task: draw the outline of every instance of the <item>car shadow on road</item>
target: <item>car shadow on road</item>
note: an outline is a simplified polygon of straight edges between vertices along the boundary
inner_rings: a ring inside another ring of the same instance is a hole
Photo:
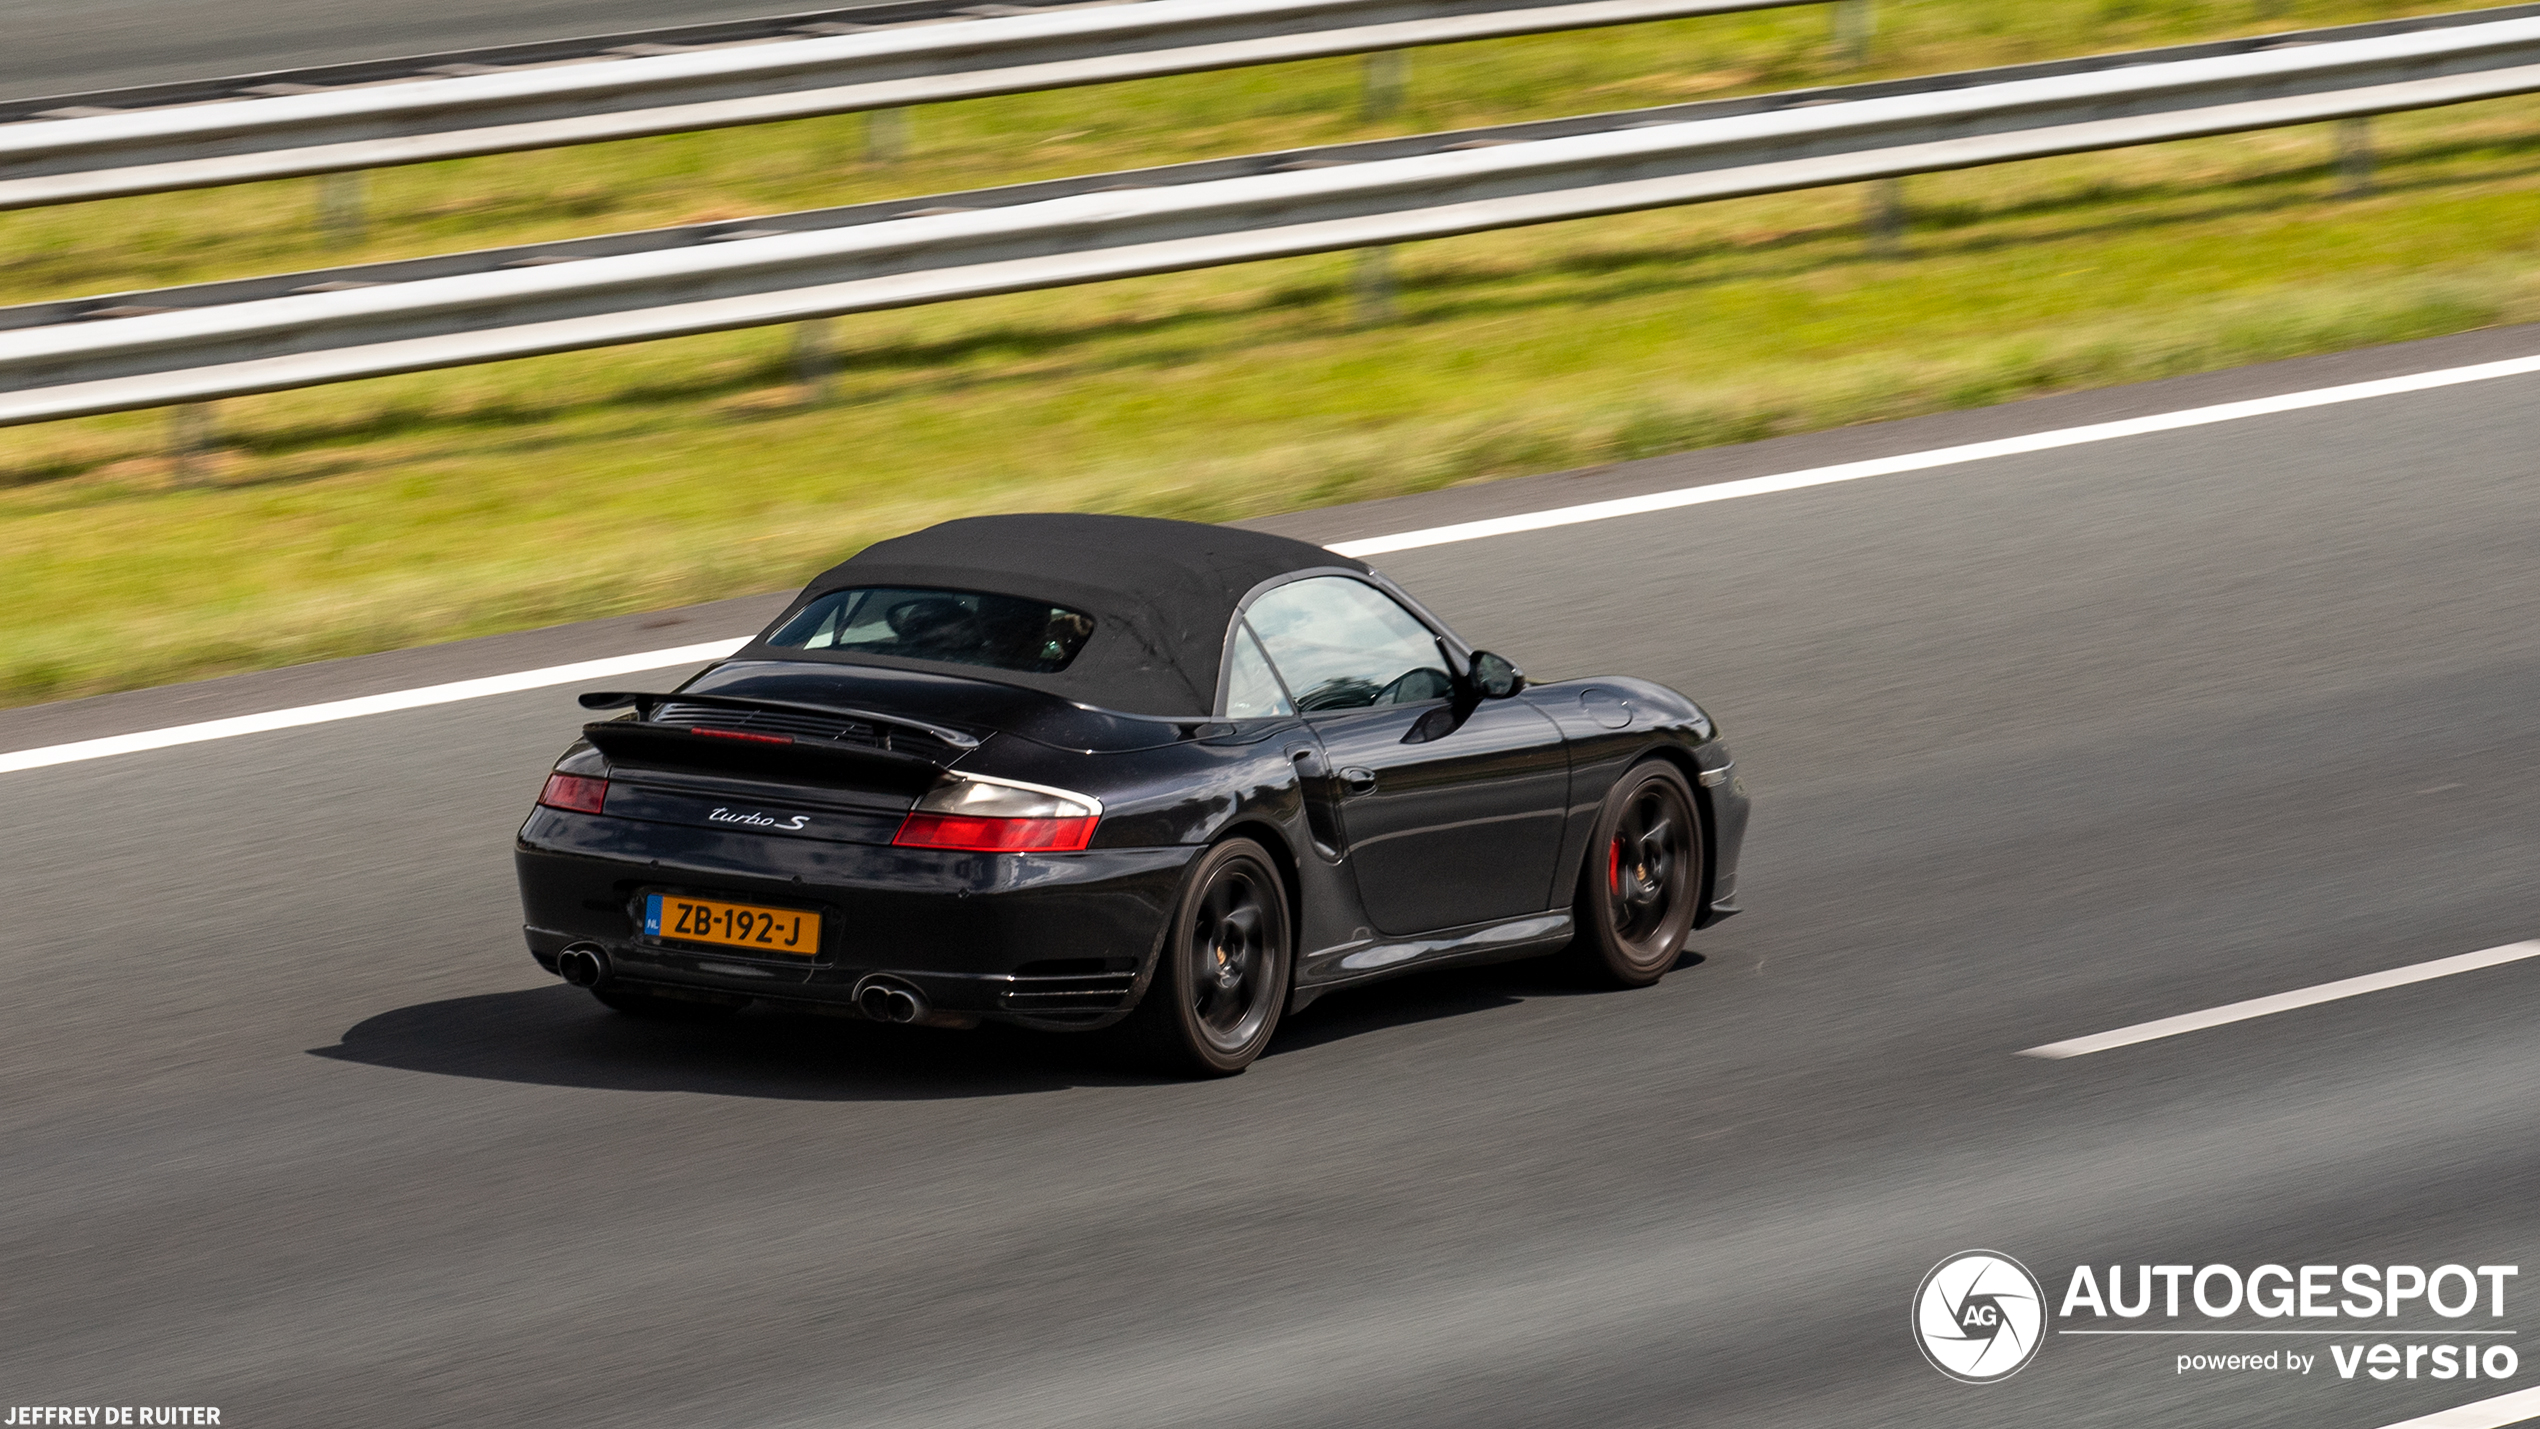
[[[1407,976],[1331,993],[1284,1023],[1265,1055],[1273,1058],[1389,1028],[1483,1012],[1542,998],[1592,995],[1602,991],[1558,964],[1540,958],[1473,968],[1447,969]],[[1682,970],[1702,963],[1702,955],[1688,950],[1674,966]]]
[[[759,1007],[708,1025],[654,1023],[612,1013],[579,989],[560,984],[417,1004],[369,1017],[345,1031],[336,1046],[309,1049],[313,1056],[397,1070],[542,1085],[632,1091],[669,1091],[810,1101],[892,1101],[1024,1095],[1079,1087],[1158,1085],[1169,1079],[1137,1073],[1097,1040],[990,1025],[967,1031],[901,1027]],[[1389,1028],[1459,1016],[1587,990],[1539,963],[1424,974],[1328,996],[1282,1026],[1266,1055],[1297,1053]]]
[[[1094,1085],[1136,1085],[1160,1080],[1129,1073],[1080,1041],[991,1026],[968,1031],[902,1027],[755,1007],[725,1021],[692,1025],[648,1022],[608,1011],[579,989],[557,985],[422,1003],[373,1016],[346,1030],[337,1046],[310,1049],[315,1056],[401,1070],[543,1085],[634,1091],[672,1091],[810,1101],[889,1101],[1019,1095]]]

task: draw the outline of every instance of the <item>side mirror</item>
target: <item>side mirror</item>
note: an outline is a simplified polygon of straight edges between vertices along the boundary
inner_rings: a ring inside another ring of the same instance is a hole
[[[1468,678],[1474,690],[1483,698],[1492,699],[1506,698],[1517,694],[1527,686],[1523,673],[1504,657],[1490,651],[1475,651],[1469,664]]]

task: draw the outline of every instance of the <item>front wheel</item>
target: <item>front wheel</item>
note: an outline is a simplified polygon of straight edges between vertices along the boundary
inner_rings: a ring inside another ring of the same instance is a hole
[[[1593,979],[1621,988],[1655,984],[1681,957],[1697,911],[1703,865],[1702,835],[1689,786],[1674,765],[1655,759],[1627,771],[1605,799],[1589,847],[1575,908],[1578,930],[1572,962]]]
[[[1195,864],[1172,920],[1148,990],[1121,1030],[1145,1062],[1174,1074],[1209,1077],[1238,1074],[1262,1053],[1275,1029],[1287,994],[1292,956],[1292,938],[1284,880],[1266,850],[1252,840],[1235,837],[1214,847]]]

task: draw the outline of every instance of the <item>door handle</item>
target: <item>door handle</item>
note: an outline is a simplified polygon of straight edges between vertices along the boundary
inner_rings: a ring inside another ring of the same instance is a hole
[[[1375,772],[1364,767],[1350,766],[1338,770],[1339,777],[1349,792],[1355,794],[1371,793],[1377,786],[1377,776]]]

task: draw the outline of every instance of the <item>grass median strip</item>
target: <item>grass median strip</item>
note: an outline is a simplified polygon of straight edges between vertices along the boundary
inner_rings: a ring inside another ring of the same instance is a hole
[[[842,320],[826,400],[798,386],[786,331],[730,334],[224,403],[201,485],[173,486],[160,413],[0,433],[0,700],[23,702],[788,586],[866,541],[970,510],[1072,507],[1226,519],[2540,316],[2528,212],[2540,175],[2540,126],[2527,103],[2505,102],[2383,122],[2378,194],[2336,201],[2326,131],[2287,131],[1910,181],[1912,226],[1893,255],[1863,241],[1858,190],[1791,195],[1422,245],[1397,255],[1393,321],[1363,323],[1345,255]],[[1171,158],[1348,137],[1345,68],[1298,67],[1001,102],[1007,153],[988,154],[989,105],[919,116],[949,156],[812,194],[743,180],[784,169],[770,130],[646,143],[703,153],[693,172],[621,173],[590,191],[591,213],[521,197],[544,182],[501,166],[574,163],[642,145],[445,165],[379,180],[373,257],[666,221],[679,198],[736,213]],[[1410,129],[1564,112],[1848,76],[1813,73],[1824,17],[1780,16],[1481,46],[1415,58],[1415,85],[1483,52],[1522,57],[1541,93],[1490,73],[1405,115]],[[247,192],[151,201],[204,221],[203,236],[64,237],[51,213],[0,222],[0,251],[52,234],[3,278],[18,299],[308,264],[290,216],[260,231],[234,211]],[[2181,39],[2095,5],[1949,7],[2006,28],[1918,46],[1913,8],[1892,42],[1919,70],[2038,57],[2038,23],[2113,15],[2065,53]],[[392,223],[397,184],[445,184],[459,170],[493,180],[481,202]],[[1211,79],[1256,108],[1258,135],[1191,122]],[[2196,36],[2247,30],[2253,7],[2212,5],[2164,15]],[[2369,18],[2408,6],[2283,6],[2269,28]],[[1169,131],[1183,147],[1119,151]]]
[[[1352,557],[1480,540],[1702,504],[1935,470],[2008,456],[2049,451],[2540,372],[2540,355],[2336,386],[1792,472],[1338,543],[1332,549]],[[727,639],[498,675],[0,753],[0,775],[585,681],[614,674],[686,666],[729,656],[747,639]],[[2540,953],[2537,943],[2473,954],[2029,1050],[2022,1055],[2057,1058],[2075,1056]]]

